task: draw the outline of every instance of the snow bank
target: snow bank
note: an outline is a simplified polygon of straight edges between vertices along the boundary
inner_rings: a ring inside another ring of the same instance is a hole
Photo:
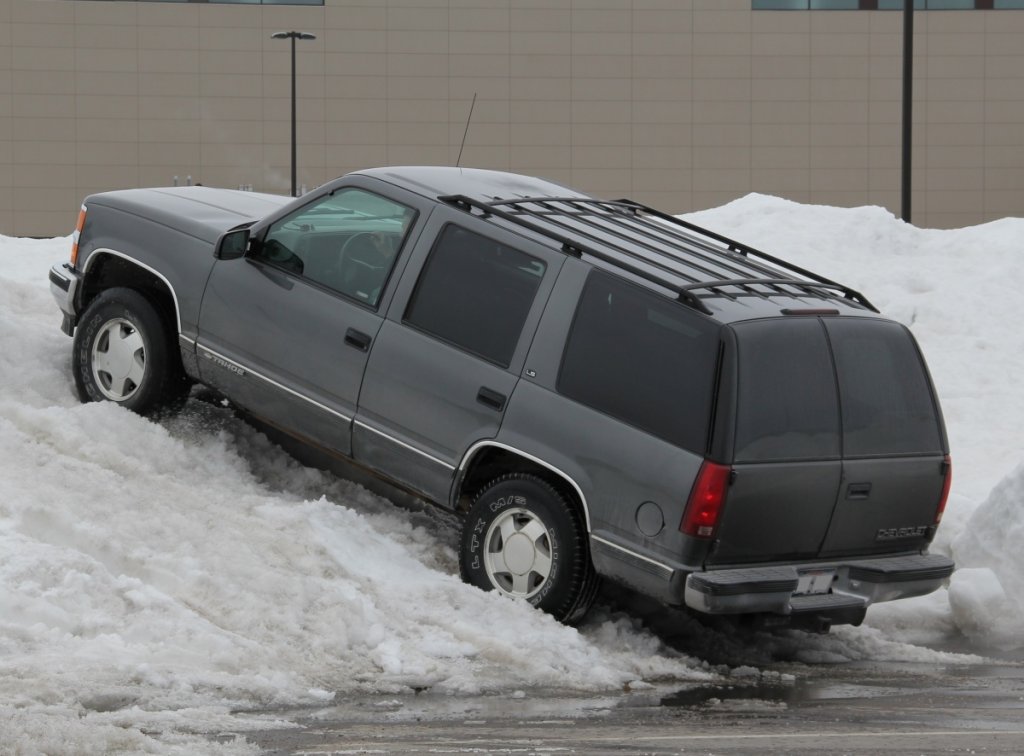
[[[634,619],[601,611],[577,632],[525,606],[474,590],[457,580],[451,523],[435,512],[408,513],[344,481],[301,467],[224,409],[192,400],[180,416],[156,423],[106,405],[79,405],[69,375],[69,344],[45,282],[48,267],[66,257],[68,240],[0,239],[0,750],[61,754],[117,750],[158,753],[248,753],[245,741],[209,742],[203,734],[274,724],[268,715],[239,717],[235,710],[322,704],[345,696],[424,689],[455,695],[520,695],[531,688],[600,691],[643,688],[645,681],[703,679],[718,672],[671,649]],[[861,290],[886,313],[910,325],[923,345],[946,413],[955,461],[954,491],[937,547],[952,551],[963,567],[948,593],[871,609],[871,628],[842,628],[830,637],[779,639],[751,664],[777,657],[812,661],[855,659],[948,660],[913,644],[958,631],[982,641],[1005,644],[1024,629],[1019,603],[1024,581],[1020,468],[984,501],[991,487],[1021,462],[1018,435],[1024,411],[1019,390],[1024,354],[1015,327],[1024,320],[1024,266],[1017,264],[1024,221],[1009,220],[956,231],[925,231],[905,225],[883,210],[814,207],[754,195],[690,218]],[[695,647],[723,644],[723,638],[694,638]]]
[[[66,257],[67,243],[0,239],[0,752],[13,742],[15,752],[79,753],[118,750],[164,752],[245,751],[244,743],[213,744],[194,734],[268,725],[266,718],[238,719],[232,710],[329,703],[337,694],[392,693],[423,689],[452,694],[505,693],[521,689],[614,690],[641,678],[692,680],[712,677],[701,664],[667,648],[647,632],[611,621],[590,627],[591,638],[523,605],[468,587],[458,579],[450,528],[433,513],[410,514],[344,481],[301,467],[226,410],[193,400],[180,415],[157,424],[108,404],[78,404],[69,377],[69,340],[59,332],[59,317],[45,283],[49,265]]]
[[[1017,648],[1024,645],[1024,505],[1024,465],[1020,465],[999,483],[984,503],[977,508],[953,541],[953,552],[961,569],[953,576],[949,591],[950,604],[958,625],[969,638],[1004,648]]]

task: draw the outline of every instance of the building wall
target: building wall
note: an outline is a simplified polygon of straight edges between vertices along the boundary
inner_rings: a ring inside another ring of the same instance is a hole
[[[274,31],[294,29],[315,33],[317,40],[298,43],[299,183],[310,187],[354,169],[385,164],[456,163],[474,95],[476,99],[460,163],[542,175],[608,197],[629,196],[675,213],[714,206],[754,191],[817,204],[899,206],[902,13],[889,11],[752,11],[750,0],[327,0],[324,7],[64,0],[0,0],[0,234],[49,235],[68,233],[84,195],[108,189],[192,181],[282,193],[290,191],[290,42],[269,39]],[[918,226],[953,227],[1024,212],[1024,11],[933,11],[916,13],[915,107],[913,220]]]

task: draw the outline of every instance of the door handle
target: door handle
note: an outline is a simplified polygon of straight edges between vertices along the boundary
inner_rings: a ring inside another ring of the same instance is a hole
[[[871,483],[853,483],[848,486],[847,495],[846,499],[865,499],[869,498],[872,485]]]
[[[477,397],[477,401],[481,404],[489,408],[500,412],[504,409],[507,397],[503,394],[486,387],[480,387]]]
[[[344,339],[346,344],[364,352],[368,350],[372,340],[369,335],[350,327],[346,332]]]

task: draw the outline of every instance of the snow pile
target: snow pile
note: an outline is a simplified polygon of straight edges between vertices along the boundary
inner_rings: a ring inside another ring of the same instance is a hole
[[[70,345],[45,282],[49,266],[66,258],[68,240],[0,239],[0,751],[70,753],[118,750],[157,753],[250,752],[244,741],[208,742],[202,733],[238,731],[274,723],[269,715],[239,717],[236,710],[319,704],[369,692],[393,695],[424,688],[443,694],[522,696],[531,690],[615,691],[660,681],[708,679],[719,671],[672,650],[634,619],[599,610],[580,631],[561,626],[527,606],[474,590],[457,580],[453,523],[434,510],[410,514],[352,484],[300,466],[223,408],[192,400],[181,415],[156,423],[103,404],[79,405],[69,374]],[[909,644],[959,631],[973,638],[1003,645],[1024,634],[1024,559],[1019,548],[1024,522],[1024,468],[1019,468],[982,503],[992,486],[1021,462],[1018,430],[1024,419],[1024,401],[1018,391],[1024,357],[1015,325],[1024,321],[1024,266],[1017,264],[1024,221],[1009,220],[956,231],[925,231],[903,224],[883,210],[814,207],[753,195],[691,219],[861,290],[885,313],[910,325],[921,341],[942,400],[954,453],[954,490],[937,547],[951,551],[962,567],[949,592],[870,610],[871,628],[842,628],[828,638],[777,639],[755,653],[754,665],[778,657],[811,661],[857,659],[947,660],[945,656]],[[693,637],[695,647],[724,643],[723,637]]]
[[[592,639],[524,605],[467,587],[458,579],[450,529],[436,514],[401,511],[353,484],[301,467],[225,409],[192,400],[181,415],[156,423],[107,404],[78,404],[69,375],[69,340],[58,331],[59,317],[45,283],[49,264],[66,258],[67,242],[0,239],[0,688],[0,752],[16,732],[18,751],[91,752],[174,748],[178,738],[184,753],[204,749],[245,750],[241,742],[217,746],[188,734],[269,725],[265,719],[241,721],[232,710],[329,702],[336,694],[397,693],[423,689],[452,694],[506,693],[518,689],[618,690],[640,678],[695,680],[714,676],[644,631],[609,621]],[[164,732],[157,746],[145,732]]]
[[[1024,551],[1021,547],[1024,542],[1024,464],[1000,482],[959,533],[953,543],[954,553],[961,567],[954,575],[949,590],[950,604],[958,626],[969,638],[1004,648],[1020,647],[1024,642]]]

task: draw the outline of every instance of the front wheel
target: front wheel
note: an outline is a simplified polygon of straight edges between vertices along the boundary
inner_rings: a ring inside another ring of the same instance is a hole
[[[487,485],[472,505],[463,526],[460,555],[461,574],[465,581],[485,590],[495,590],[510,597],[524,599],[569,625],[581,619],[590,607],[597,592],[598,580],[588,553],[586,534],[579,515],[558,491],[545,481],[531,474],[511,474],[496,479]]]
[[[143,415],[164,408],[183,395],[187,387],[170,339],[169,329],[154,306],[135,290],[119,287],[106,290],[96,297],[86,309],[76,330],[73,351],[73,371],[79,398],[83,401],[111,401]]]

